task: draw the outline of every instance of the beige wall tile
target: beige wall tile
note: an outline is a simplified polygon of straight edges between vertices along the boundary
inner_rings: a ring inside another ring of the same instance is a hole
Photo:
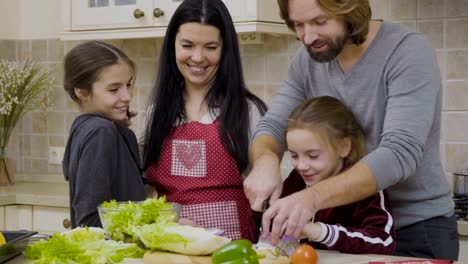
[[[80,113],[78,112],[69,112],[65,114],[65,131],[69,132],[72,124],[76,117],[80,115]],[[68,136],[68,133],[67,134]]]
[[[64,111],[68,109],[70,107],[66,103],[69,96],[62,86],[53,85],[51,95],[52,102],[51,111]]]
[[[37,158],[47,158],[48,156],[48,149],[49,145],[48,141],[48,137],[44,135],[39,136],[33,135],[30,140],[31,140],[31,156]]]
[[[257,81],[263,82],[265,79],[265,65],[266,61],[265,57],[257,56],[245,56],[243,57],[242,58],[242,65],[244,73],[244,77],[245,81],[250,82],[259,82]]]
[[[301,41],[297,40],[295,35],[294,35],[287,37],[288,41],[288,55],[295,55],[298,51],[303,45]]]
[[[31,41],[29,40],[20,40],[22,41],[18,41],[18,52],[19,60],[25,60],[30,59],[32,58]]]
[[[264,84],[252,83],[248,83],[247,86],[249,90],[265,102],[266,100],[265,93],[265,89]]]
[[[446,13],[447,17],[457,17],[468,16],[468,1],[464,0],[444,0],[446,1],[447,9]]]
[[[451,110],[468,111],[468,81],[454,81],[450,82],[447,82],[445,90],[444,103],[444,110]]]
[[[59,62],[45,63],[45,70],[49,72],[52,75],[53,79],[53,84],[56,85],[63,87],[63,83],[64,71],[62,62],[61,61]]]
[[[468,18],[464,18],[466,19],[448,19],[447,22],[447,30],[446,47],[449,48],[468,48]]]
[[[395,20],[403,20],[416,19],[416,0],[390,0],[390,19]]]
[[[468,133],[466,133],[468,130],[468,113],[448,112],[444,114],[445,118],[444,124],[445,128],[445,138],[446,142],[468,142]]]
[[[63,173],[62,166],[61,164],[48,164],[47,171],[47,173],[52,174],[61,174]],[[64,177],[63,180],[64,181],[65,181]]]
[[[54,61],[61,62],[63,59],[65,54],[64,51],[64,42],[59,40],[60,39],[49,39],[51,40],[47,40],[47,57],[49,61]]]
[[[241,45],[240,48],[241,57],[248,56],[248,55],[259,56],[264,56],[265,50],[265,49],[263,44],[250,44],[248,45]]]
[[[456,50],[454,51],[449,51],[448,50],[446,59],[447,61],[446,76],[447,80],[454,79],[464,79],[468,78],[468,50]]]
[[[288,51],[288,39],[284,37],[280,37],[268,35],[264,35],[264,45],[265,51],[267,55],[274,54],[276,55],[283,54]]]
[[[389,7],[388,9],[389,1],[387,0],[371,0],[369,1],[372,11],[372,18],[375,19],[381,19],[385,20],[389,18]]]
[[[23,117],[21,121],[22,123],[22,128],[21,132],[25,134],[29,134],[32,133],[32,113],[26,113]]]
[[[62,135],[66,133],[65,128],[65,113],[63,112],[49,112],[47,115],[47,133],[50,135]]]
[[[413,32],[417,31],[417,22],[415,21],[406,21],[402,20],[404,21],[394,21],[394,22],[402,25],[409,29],[411,31],[415,31]]]
[[[31,169],[33,173],[40,174],[48,173],[48,160],[46,159],[37,159],[33,158],[32,160],[31,158]]]
[[[458,143],[454,144],[446,144],[446,166],[445,168],[447,172],[451,172],[451,173],[462,170],[463,169],[468,167],[468,144],[465,144]]]
[[[53,135],[48,137],[49,139],[49,146],[56,147],[64,147],[66,143],[66,139],[68,139],[64,136],[59,136]]]
[[[32,126],[32,133],[46,133],[47,131],[47,116],[45,113],[39,112],[34,112],[31,114]]]
[[[151,99],[151,94],[152,86],[139,86],[135,87],[134,97],[133,97],[131,105],[132,109],[134,109],[138,111],[146,111],[147,106],[148,104]]]
[[[26,156],[30,156],[31,154],[31,145],[30,136],[20,136],[19,139],[19,143],[21,154]]]
[[[16,60],[17,48],[16,46],[17,42],[12,40],[0,40],[0,59],[1,59]]]
[[[441,73],[442,79],[445,75],[446,69],[446,51],[442,50],[437,50],[436,53],[437,62]]]
[[[445,13],[445,5],[446,1],[444,0],[417,0],[417,15],[418,19],[437,18],[439,18],[444,17]]]
[[[423,21],[418,21],[417,28],[418,26],[418,31],[426,35],[427,37],[431,42],[433,47],[436,48],[443,48],[443,21],[441,20],[425,20]]]
[[[45,40],[32,40],[31,43],[31,54],[32,58],[45,61],[47,57],[47,41]]]
[[[264,101],[270,106],[273,99],[277,94],[280,88],[281,88],[281,84],[272,84],[270,83],[265,85],[265,99]]]
[[[149,39],[142,39],[140,40],[141,44],[140,45],[139,56],[143,58],[146,58],[154,60],[158,60],[158,59],[162,45],[162,39],[158,39],[153,38]]]
[[[151,86],[156,78],[157,74],[157,71],[158,67],[156,62],[151,60],[137,60],[135,61],[136,65],[136,80],[135,85],[140,86]]]
[[[21,163],[21,168],[23,173],[32,173],[31,166],[31,159],[29,158],[23,157],[22,156],[20,161]]]
[[[289,56],[285,55],[275,56],[271,55],[273,56],[267,56],[266,61],[266,68],[265,77],[267,82],[282,82],[286,76],[289,63]]]
[[[85,41],[64,41],[64,48],[65,54],[67,53],[73,48],[83,42]]]

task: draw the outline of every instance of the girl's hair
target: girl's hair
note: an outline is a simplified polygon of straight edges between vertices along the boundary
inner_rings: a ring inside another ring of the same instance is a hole
[[[205,99],[211,112],[212,108],[220,108],[219,118],[220,122],[219,134],[225,148],[236,161],[239,169],[243,171],[248,166],[248,157],[249,105],[248,100],[254,103],[263,115],[267,106],[247,89],[244,81],[239,49],[236,32],[230,15],[226,7],[221,0],[184,0],[175,11],[169,23],[160,54],[158,78],[154,86],[150,104],[152,107],[149,115],[144,142],[143,158],[144,168],[148,168],[151,162],[157,162],[165,139],[171,133],[176,120],[187,120],[183,95],[184,87],[184,79],[176,64],[175,55],[175,38],[181,25],[188,23],[198,23],[216,27],[220,32],[223,44],[220,63],[214,79]]]
[[[351,39],[352,43],[358,45],[363,43],[366,39],[369,29],[369,23],[372,13],[368,0],[316,0],[319,6],[326,12],[335,16],[340,16],[343,18],[347,28],[348,35]],[[277,0],[280,11],[280,15],[285,21],[288,27],[293,31],[295,31],[294,25],[289,16],[289,7],[288,9],[289,0]]]
[[[334,151],[338,151],[339,143],[345,138],[349,138],[351,142],[351,150],[344,162],[345,167],[349,166],[357,162],[366,154],[365,137],[364,131],[351,111],[339,100],[333,97],[327,96],[322,96],[308,99],[294,109],[290,114],[288,118],[286,132],[295,128],[306,129],[310,129],[319,134],[320,138],[322,138],[331,146]]]
[[[65,90],[75,102],[80,103],[79,99],[75,93],[74,88],[82,89],[91,92],[93,84],[98,78],[102,70],[117,63],[122,62],[127,63],[132,70],[133,74],[135,71],[135,64],[125,53],[113,45],[100,41],[90,41],[78,45],[68,52],[64,60],[64,79],[63,84]]]

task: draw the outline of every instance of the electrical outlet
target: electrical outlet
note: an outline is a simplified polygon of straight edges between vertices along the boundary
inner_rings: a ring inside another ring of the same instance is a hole
[[[65,149],[64,147],[49,147],[49,151],[48,162],[50,164],[61,165],[62,163],[63,158]]]

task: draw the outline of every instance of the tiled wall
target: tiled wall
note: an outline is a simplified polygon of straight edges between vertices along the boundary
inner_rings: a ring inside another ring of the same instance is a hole
[[[437,53],[444,82],[443,131],[441,141],[442,157],[448,173],[468,166],[468,1],[464,0],[371,0],[374,17],[396,21],[414,30],[425,33],[431,41]],[[9,155],[15,159],[17,172],[29,174],[61,174],[61,165],[49,165],[47,159],[49,146],[64,146],[66,141],[71,123],[78,113],[76,106],[66,95],[61,86],[63,70],[61,62],[65,53],[78,42],[64,42],[54,39],[46,40],[0,41],[0,58],[17,59],[36,58],[42,61],[47,68],[53,70],[55,77],[53,98],[54,106],[46,113],[35,112],[27,114],[17,128],[8,149]],[[270,102],[278,89],[286,72],[289,60],[299,45],[293,36],[285,36],[281,37],[266,35],[263,44],[241,46],[245,77],[250,88],[266,102]],[[135,96],[131,106],[141,112],[132,127],[137,133],[141,131],[146,100],[155,74],[162,39],[133,39],[112,41],[127,52],[135,61],[138,68]],[[288,161],[282,165],[288,168]]]

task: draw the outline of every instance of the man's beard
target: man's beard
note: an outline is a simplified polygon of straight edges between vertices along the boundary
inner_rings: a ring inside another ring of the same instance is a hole
[[[316,61],[321,63],[326,62],[328,62],[336,58],[341,51],[343,50],[344,46],[345,45],[348,38],[348,34],[344,34],[344,35],[337,37],[335,42],[329,39],[319,40],[317,40],[309,46],[306,46],[306,50],[307,50],[311,58]],[[328,46],[328,50],[321,52],[315,52],[311,50],[310,46],[318,46],[322,45],[325,44]]]

